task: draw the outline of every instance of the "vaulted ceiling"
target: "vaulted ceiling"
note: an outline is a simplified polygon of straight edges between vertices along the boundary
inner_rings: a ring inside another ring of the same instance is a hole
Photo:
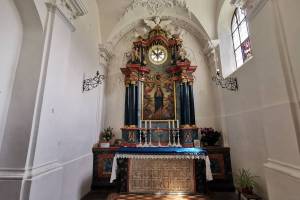
[[[126,11],[131,5],[134,0],[97,0],[100,16],[100,29],[102,41],[104,44],[110,36],[110,35],[116,27],[120,25],[120,21],[124,15]],[[217,9],[219,4],[221,0],[138,0],[144,2],[155,2],[160,1],[164,2],[175,1],[185,1],[186,5],[190,12],[192,12],[197,19],[201,24],[208,35],[212,39],[216,38]]]

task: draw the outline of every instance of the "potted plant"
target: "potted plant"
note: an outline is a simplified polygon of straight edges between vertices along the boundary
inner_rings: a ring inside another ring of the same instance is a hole
[[[100,147],[105,148],[109,148],[110,146],[110,142],[114,136],[113,131],[112,133],[113,128],[109,127],[105,129],[104,129],[102,133],[101,131],[100,138]]]
[[[202,137],[201,136],[201,141],[204,146],[214,146],[219,140],[221,136],[221,132],[217,131],[212,128],[201,128],[200,131],[200,133]]]
[[[241,168],[243,169],[239,169],[238,173],[235,176],[237,188],[243,193],[246,194],[253,194],[253,189],[257,184],[258,183],[254,180],[259,177],[257,176],[252,175],[252,174],[249,169],[247,169]]]

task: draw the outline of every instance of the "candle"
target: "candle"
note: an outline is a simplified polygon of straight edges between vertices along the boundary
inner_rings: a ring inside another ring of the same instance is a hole
[[[149,127],[151,130],[151,121],[149,121]]]
[[[170,130],[170,121],[168,119],[168,127]]]
[[[172,120],[172,127],[174,130],[175,127],[174,120]]]
[[[145,120],[144,124],[145,122],[145,129],[147,129],[147,120]]]
[[[177,130],[179,127],[179,120],[176,120],[177,126]]]

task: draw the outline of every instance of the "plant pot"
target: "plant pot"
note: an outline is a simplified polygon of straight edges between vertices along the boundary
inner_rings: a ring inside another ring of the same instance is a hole
[[[217,141],[209,141],[211,142],[207,142],[206,145],[207,146],[215,146],[215,145]]]
[[[109,148],[110,147],[110,143],[108,142],[101,142],[100,145],[101,148]]]
[[[252,187],[248,188],[249,187],[245,188],[240,189],[242,190],[242,193],[247,194],[253,194],[253,188]]]

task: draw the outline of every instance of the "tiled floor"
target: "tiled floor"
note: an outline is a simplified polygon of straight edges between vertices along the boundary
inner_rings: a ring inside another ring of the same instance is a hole
[[[166,200],[237,200],[237,195],[234,193],[229,193],[225,192],[219,193],[213,193],[209,195],[209,196],[205,198],[202,196],[196,195],[192,196],[174,195],[160,195],[162,196],[156,195],[151,196],[149,195],[120,195],[120,196],[110,191],[92,191],[85,197],[81,200],[116,200],[114,199],[121,200],[148,200],[150,199],[157,200],[161,199]],[[118,197],[118,198],[115,197],[119,196]]]

